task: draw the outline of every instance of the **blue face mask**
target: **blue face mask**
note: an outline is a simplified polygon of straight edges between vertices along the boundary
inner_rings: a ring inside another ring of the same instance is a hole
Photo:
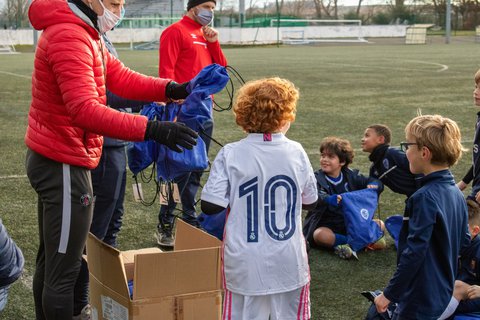
[[[122,5],[122,8],[120,14],[120,18],[116,24],[115,25],[116,28],[122,21],[124,17],[125,13],[125,9]]]
[[[203,26],[210,24],[213,19],[214,16],[213,11],[206,9],[199,9],[198,13],[196,14],[197,18],[197,22],[201,24]]]

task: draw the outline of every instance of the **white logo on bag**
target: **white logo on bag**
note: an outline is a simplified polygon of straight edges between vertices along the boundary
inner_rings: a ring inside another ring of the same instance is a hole
[[[363,219],[367,220],[369,216],[369,213],[367,209],[364,208],[360,210],[360,215],[361,215]]]

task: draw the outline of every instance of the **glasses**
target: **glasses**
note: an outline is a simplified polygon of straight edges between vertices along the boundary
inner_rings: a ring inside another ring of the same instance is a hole
[[[401,150],[404,152],[406,152],[409,148],[409,146],[414,145],[418,145],[416,146],[420,145],[417,143],[405,142],[401,142],[400,145]]]

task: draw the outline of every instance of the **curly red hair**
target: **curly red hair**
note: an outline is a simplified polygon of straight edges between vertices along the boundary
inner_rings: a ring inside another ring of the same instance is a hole
[[[248,133],[270,133],[277,132],[284,126],[286,122],[292,122],[295,120],[296,104],[299,97],[299,92],[292,82],[288,80],[275,77],[256,80],[248,82],[239,90],[233,109],[236,119],[236,123]]]

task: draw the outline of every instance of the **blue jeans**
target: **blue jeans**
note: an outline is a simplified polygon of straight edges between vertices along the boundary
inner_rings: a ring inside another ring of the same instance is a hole
[[[4,309],[6,305],[8,300],[8,296],[10,285],[7,285],[7,286],[0,288],[0,311],[1,313]]]
[[[180,195],[182,207],[182,219],[186,222],[194,226],[199,226],[197,219],[195,205],[196,205],[196,201],[195,197],[200,186],[200,180],[203,172],[190,172],[175,178],[173,182],[177,183]],[[173,226],[175,216],[173,212],[176,208],[176,204],[173,199],[173,197],[170,192],[169,202],[168,205],[161,205],[158,217],[159,221],[158,228],[162,228],[162,225],[168,225]],[[206,135],[199,134],[204,141],[206,146],[207,154],[209,149],[211,139],[208,137],[211,137],[213,132],[213,121],[206,121],[203,126]]]

